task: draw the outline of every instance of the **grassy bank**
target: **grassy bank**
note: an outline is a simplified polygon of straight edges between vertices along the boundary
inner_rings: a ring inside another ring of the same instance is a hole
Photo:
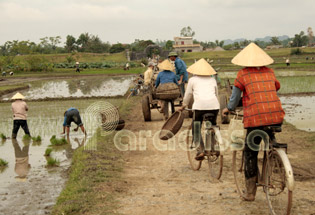
[[[0,86],[0,96],[13,92],[21,90],[24,90],[30,87],[26,84],[20,84],[18,85],[10,85]]]
[[[107,136],[101,136],[98,132],[90,141],[96,141],[97,145],[97,150],[91,151],[86,150],[82,147],[76,150],[73,156],[72,165],[69,171],[69,178],[52,211],[52,214],[78,215],[85,214],[113,214],[118,205],[118,204],[115,198],[118,192],[122,192],[124,185],[123,181],[121,179],[121,172],[124,164],[121,153],[115,147],[113,141],[114,134]],[[127,115],[131,108],[133,103],[137,101],[140,98],[132,98],[129,100],[121,99],[120,113],[123,119]]]

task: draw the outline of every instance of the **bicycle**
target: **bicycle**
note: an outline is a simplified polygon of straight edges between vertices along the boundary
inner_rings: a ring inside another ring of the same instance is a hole
[[[273,134],[277,132],[281,132],[281,126],[266,126],[261,130],[255,130],[255,134],[251,132],[248,136],[252,133],[252,137],[246,137],[249,139],[259,136],[263,139],[264,144],[260,143],[260,148],[264,149],[263,157],[257,159],[263,162],[258,165],[258,178],[256,184],[258,186],[262,186],[265,193],[269,208],[272,215],[280,215],[284,214],[289,215],[291,211],[294,186],[294,178],[291,165],[286,153],[287,149],[287,144],[281,144],[276,142],[274,138],[271,138],[268,134]],[[233,173],[238,193],[242,198],[244,195],[245,188],[244,159],[244,151],[239,149],[243,147],[241,147],[234,143],[234,146],[232,162]]]
[[[205,160],[207,160],[210,174],[210,176],[216,179],[220,179],[222,174],[223,164],[223,156],[220,150],[221,134],[220,136],[219,126],[211,125],[210,121],[214,116],[214,114],[208,113],[203,115],[203,120],[205,123],[204,129],[205,131]],[[191,168],[196,171],[200,169],[202,164],[202,160],[196,160],[195,158],[196,154],[200,152],[200,146],[193,141],[192,130],[192,126],[190,126],[188,130],[187,137],[186,136],[187,154],[188,158]],[[189,109],[185,109],[189,111]]]

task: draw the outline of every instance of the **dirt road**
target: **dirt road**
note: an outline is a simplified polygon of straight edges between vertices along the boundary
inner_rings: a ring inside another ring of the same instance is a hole
[[[143,151],[140,150],[125,152],[126,165],[124,169],[123,179],[127,185],[126,192],[119,197],[120,207],[117,212],[123,214],[148,214],[152,215],[177,214],[183,215],[202,214],[226,214],[230,215],[249,214],[261,215],[269,213],[266,199],[261,187],[258,188],[257,194],[255,202],[245,202],[240,199],[236,191],[231,168],[231,153],[227,152],[224,158],[224,165],[223,174],[220,180],[209,179],[208,170],[208,166],[204,164],[199,171],[194,171],[190,169],[186,153],[176,143],[176,149],[163,151],[157,149],[153,144],[153,138],[147,138],[147,148]],[[293,137],[306,138],[303,134],[308,135],[308,133],[301,132],[288,125],[284,125],[284,131],[279,136],[280,142],[289,142],[289,157],[297,172],[298,172],[295,190],[293,196],[293,214],[315,214],[315,188],[314,153],[314,145],[307,144],[296,139],[296,142],[292,141]],[[137,104],[128,120],[128,126],[125,128],[133,131],[139,138],[139,130],[152,130],[152,135],[161,129],[163,123],[162,116],[155,110],[152,111],[152,122],[144,122],[141,111],[141,105]],[[182,130],[189,126],[191,119],[185,119]],[[161,144],[167,144],[167,141]]]

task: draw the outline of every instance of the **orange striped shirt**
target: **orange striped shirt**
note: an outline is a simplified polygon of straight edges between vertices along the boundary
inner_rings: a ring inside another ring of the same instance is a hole
[[[252,127],[256,127],[269,125],[278,124],[282,123],[285,115],[284,111],[282,108],[280,100],[276,92],[280,89],[280,83],[276,78],[272,69],[265,67],[260,67],[259,69],[255,67],[246,67],[239,71],[235,80],[234,85],[243,91],[243,99],[244,121],[244,128]]]

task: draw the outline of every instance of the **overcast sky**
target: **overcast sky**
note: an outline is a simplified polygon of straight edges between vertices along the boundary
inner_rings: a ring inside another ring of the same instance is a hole
[[[87,32],[99,36],[103,42],[118,43],[132,43],[135,39],[168,40],[179,35],[182,28],[189,25],[195,32],[195,39],[203,41],[208,41],[243,38],[254,39],[258,37],[287,35],[291,37],[302,30],[306,32],[307,27],[315,28],[315,0],[154,0],[33,0],[0,0],[0,45],[9,40],[27,40],[38,42],[40,38],[47,36],[61,36],[64,42],[67,35],[72,35],[77,38],[82,33]]]

